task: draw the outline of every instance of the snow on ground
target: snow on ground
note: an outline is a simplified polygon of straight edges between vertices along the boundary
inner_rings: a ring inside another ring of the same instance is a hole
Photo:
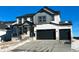
[[[6,30],[0,30],[0,36],[4,35],[5,33],[6,35]]]
[[[73,49],[79,51],[79,40],[76,40],[76,39],[72,42],[71,47]]]
[[[1,41],[1,36],[6,34],[6,30],[0,30],[0,41]],[[1,42],[0,42],[0,43],[1,43]]]

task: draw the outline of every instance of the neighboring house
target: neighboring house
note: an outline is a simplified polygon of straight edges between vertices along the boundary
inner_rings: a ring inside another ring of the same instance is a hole
[[[8,26],[9,28],[10,26],[11,25],[17,21],[0,21],[0,24],[4,24]]]
[[[12,36],[11,37],[12,30],[10,29],[10,25],[14,22],[0,22],[0,40],[3,41],[1,40],[6,41],[10,41]]]
[[[20,16],[17,17],[17,24],[20,24],[22,33],[25,33],[31,37],[35,37],[34,40],[70,40],[71,42],[72,36],[72,23],[69,21],[61,21],[60,14],[60,12],[58,11],[53,10],[47,7],[45,7],[43,8],[36,13],[32,14],[28,14]]]
[[[4,24],[2,23],[0,23],[0,41],[2,41],[4,35],[6,34],[7,30],[4,28],[8,27]]]

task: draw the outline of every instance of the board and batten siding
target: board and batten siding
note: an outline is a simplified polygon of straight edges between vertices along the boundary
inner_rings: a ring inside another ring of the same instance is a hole
[[[46,23],[50,23],[51,21],[55,23],[59,24],[60,20],[60,15],[50,15],[44,12],[40,13],[36,13],[38,14],[34,15],[33,20],[34,24],[39,24],[38,17],[39,16],[46,16]]]
[[[36,13],[38,14],[34,15],[33,20],[34,24],[39,24],[38,17],[41,16],[46,16],[46,23],[51,23],[49,22],[53,20],[53,16],[51,16],[48,14],[44,12],[41,13]]]

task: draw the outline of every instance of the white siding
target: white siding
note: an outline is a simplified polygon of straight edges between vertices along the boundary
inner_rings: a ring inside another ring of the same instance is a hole
[[[38,30],[47,29],[54,29],[59,28],[57,26],[49,24],[45,24],[41,25],[37,25],[34,30],[34,31]]]
[[[58,22],[62,21],[60,19],[60,15],[55,15],[54,17],[54,21],[51,21],[58,24],[60,23]]]
[[[42,25],[37,25],[34,29],[34,31],[44,29],[72,29],[72,26],[71,25],[67,26],[58,26],[51,24],[44,24]]]
[[[17,19],[17,24],[19,24],[19,19],[17,17],[16,21]]]
[[[31,17],[27,17],[27,21],[32,22]]]
[[[36,32],[37,30],[41,30],[45,29],[43,30],[48,29],[56,29],[56,40],[59,40],[59,29],[71,29],[71,39],[73,37],[72,34],[72,26],[71,25],[69,26],[58,26],[51,24],[45,24],[41,25],[37,25],[34,29],[35,35],[35,38],[37,33]]]
[[[72,29],[72,26],[70,25],[68,26],[59,26],[59,29]]]
[[[31,21],[30,16],[29,18],[28,16],[27,21]]]
[[[22,23],[24,23],[24,18],[22,18]]]

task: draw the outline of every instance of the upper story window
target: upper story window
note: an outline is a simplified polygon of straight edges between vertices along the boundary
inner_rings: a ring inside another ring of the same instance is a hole
[[[43,21],[46,22],[46,16],[43,16]]]
[[[38,16],[39,23],[40,22],[46,22],[46,16]]]

